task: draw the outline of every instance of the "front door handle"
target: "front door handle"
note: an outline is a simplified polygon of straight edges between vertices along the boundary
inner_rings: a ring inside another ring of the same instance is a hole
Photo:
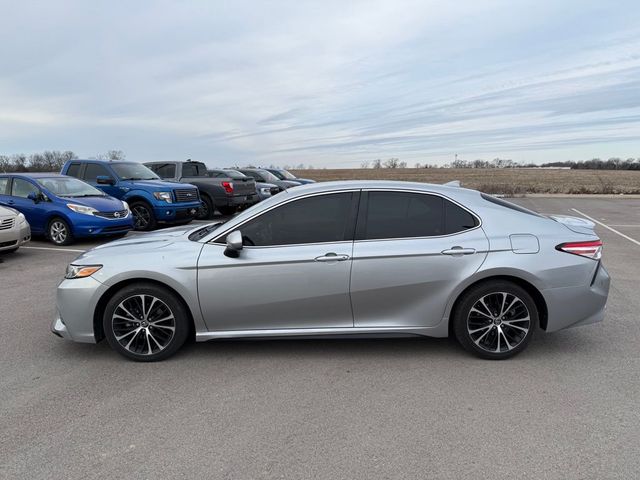
[[[443,250],[441,253],[445,255],[468,255],[473,254],[477,251],[476,250],[472,248],[464,248],[459,246],[455,246],[450,249]]]
[[[345,254],[341,254],[339,255],[333,252],[330,252],[322,256],[317,257],[313,260],[320,262],[327,262],[344,261],[349,259],[349,256]]]
[[[9,200],[8,199],[7,204],[12,205],[16,204],[15,203],[15,201],[13,200]]]

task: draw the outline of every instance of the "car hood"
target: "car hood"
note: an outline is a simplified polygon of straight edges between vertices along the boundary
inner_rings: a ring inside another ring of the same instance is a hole
[[[16,217],[19,213],[20,212],[12,208],[3,206],[0,206],[0,217]]]
[[[182,189],[190,187],[192,185],[162,180],[128,180],[121,182],[131,188],[144,188],[148,190],[157,191],[165,191],[168,189]]]
[[[123,210],[125,208],[123,202],[115,198],[108,196],[97,196],[93,197],[57,197],[61,202],[70,203],[91,207],[100,212],[111,212]]]

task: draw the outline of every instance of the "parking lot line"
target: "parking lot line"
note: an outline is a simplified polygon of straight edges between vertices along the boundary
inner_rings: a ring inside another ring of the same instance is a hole
[[[25,247],[19,247],[22,249],[29,249],[44,250],[48,251],[65,252],[70,252],[83,253],[87,250],[60,248],[38,247],[29,246]]]
[[[589,216],[575,208],[570,209],[586,218],[596,223],[624,238],[634,243],[640,247],[640,241],[634,239],[605,224]]]

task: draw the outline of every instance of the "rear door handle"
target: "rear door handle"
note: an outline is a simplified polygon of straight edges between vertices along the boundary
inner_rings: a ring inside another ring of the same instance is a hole
[[[476,250],[472,248],[464,248],[459,246],[455,246],[450,249],[443,250],[441,253],[445,255],[468,255],[473,254],[477,251]]]
[[[15,203],[15,201],[13,200],[9,200],[8,199],[7,204],[12,205],[16,204]]]
[[[317,257],[313,260],[320,262],[327,262],[344,261],[349,259],[349,256],[345,254],[341,254],[339,255],[333,252],[330,252],[322,256]]]

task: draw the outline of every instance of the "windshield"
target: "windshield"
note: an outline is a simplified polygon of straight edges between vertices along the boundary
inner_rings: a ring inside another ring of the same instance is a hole
[[[121,163],[113,162],[109,164],[121,180],[155,180],[159,178],[154,172],[144,165],[137,163]]]
[[[247,176],[240,172],[233,170],[224,170],[223,173],[228,177],[234,179],[240,179],[247,178]]]
[[[106,196],[104,193],[90,185],[82,181],[72,177],[52,177],[48,178],[41,178],[37,179],[37,183],[50,192],[57,196],[64,197],[75,197],[98,196]]]
[[[265,170],[259,170],[260,175],[263,177],[266,182],[270,182],[279,181],[280,179],[270,172]]]
[[[279,172],[284,178],[282,179],[292,180],[296,180],[296,177],[292,174],[286,170],[279,170]]]

